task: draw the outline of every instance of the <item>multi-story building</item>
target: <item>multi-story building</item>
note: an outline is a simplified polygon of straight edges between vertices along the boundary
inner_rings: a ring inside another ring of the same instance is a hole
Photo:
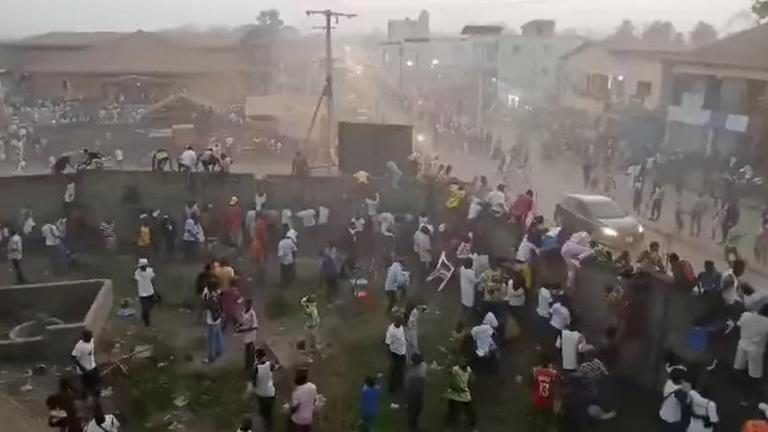
[[[578,36],[558,35],[555,30],[555,21],[547,20],[534,20],[522,25],[520,35],[504,34],[499,37],[498,58],[498,87],[499,97],[509,105],[517,105],[521,99],[529,103],[551,103],[556,95],[557,87],[557,67],[561,57],[584,43],[584,39]]]

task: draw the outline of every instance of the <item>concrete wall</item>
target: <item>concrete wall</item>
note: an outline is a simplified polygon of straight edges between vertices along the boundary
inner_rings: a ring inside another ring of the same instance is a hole
[[[33,319],[40,313],[61,319],[65,323],[46,327],[44,334],[40,336],[19,340],[0,339],[0,361],[40,361],[56,363],[68,363],[70,352],[81,335],[84,328],[92,329],[97,340],[110,315],[113,301],[112,281],[106,280],[81,281],[6,287],[0,288],[0,317],[9,329],[13,326]]]
[[[61,217],[63,195],[66,183],[70,180],[76,182],[77,202],[85,208],[88,225],[94,228],[107,217],[115,218],[120,238],[133,240],[137,227],[138,215],[158,208],[180,221],[185,204],[188,200],[211,204],[220,211],[226,207],[231,196],[238,196],[245,207],[249,206],[256,191],[268,193],[267,209],[290,208],[296,210],[323,205],[330,208],[342,208],[355,187],[351,177],[313,177],[302,180],[285,176],[270,177],[258,180],[248,174],[193,174],[189,188],[186,175],[174,172],[125,171],[90,171],[62,176],[46,175],[1,177],[0,185],[0,219],[16,223],[22,208],[29,205],[40,227],[46,219]],[[427,187],[423,183],[402,181],[397,192],[388,187],[380,187],[382,203],[379,209],[400,212],[425,210],[428,197]],[[438,204],[442,197],[435,194],[434,200]]]

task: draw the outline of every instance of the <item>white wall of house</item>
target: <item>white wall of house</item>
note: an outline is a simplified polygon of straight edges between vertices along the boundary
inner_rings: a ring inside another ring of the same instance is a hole
[[[647,53],[620,51],[611,51],[599,45],[593,45],[563,60],[559,72],[559,105],[566,107],[585,111],[596,116],[603,112],[607,101],[618,105],[641,101],[646,109],[657,109],[662,103],[662,94],[663,66],[660,58]]]
[[[543,101],[555,96],[557,88],[557,69],[560,58],[565,54],[575,49],[583,43],[583,38],[575,36],[546,36],[542,37],[517,35],[504,35],[499,39],[498,62],[499,95],[503,100],[508,94],[522,98]]]

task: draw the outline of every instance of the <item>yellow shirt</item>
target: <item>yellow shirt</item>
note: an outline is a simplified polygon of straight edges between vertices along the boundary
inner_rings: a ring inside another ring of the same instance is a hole
[[[147,246],[151,245],[151,232],[149,227],[142,225],[139,229],[139,233],[137,242],[138,246]]]
[[[464,199],[466,195],[466,191],[458,189],[458,186],[452,185],[449,190],[449,196],[446,202],[446,208],[457,208],[461,204]]]

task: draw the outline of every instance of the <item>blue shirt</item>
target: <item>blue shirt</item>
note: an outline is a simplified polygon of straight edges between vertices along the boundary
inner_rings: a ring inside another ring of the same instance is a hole
[[[714,292],[719,291],[722,276],[718,271],[708,272],[704,271],[698,274],[698,282],[703,292]]]
[[[379,401],[381,391],[379,386],[368,387],[367,385],[364,385],[361,394],[361,400],[360,402],[362,415],[365,417],[375,417],[378,411]]]

